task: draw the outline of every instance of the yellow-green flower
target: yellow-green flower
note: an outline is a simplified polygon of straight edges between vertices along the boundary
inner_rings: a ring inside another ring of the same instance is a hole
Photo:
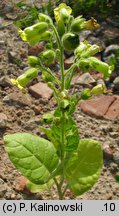
[[[61,3],[58,7],[54,9],[54,11],[55,19],[57,23],[61,20],[63,21],[67,20],[67,17],[68,19],[71,13],[72,13],[72,9],[64,3]]]
[[[100,27],[101,26],[97,23],[97,19],[96,21],[92,16],[91,19],[87,21],[84,22],[82,26],[83,29],[88,30],[92,30]]]
[[[26,90],[23,86],[22,87],[16,79],[12,79],[10,80],[12,84],[16,86],[24,93],[26,93]]]
[[[23,32],[20,28],[18,32],[22,39],[22,40],[26,41],[31,45],[35,45],[38,41],[42,41],[42,40],[46,41],[50,39],[52,35],[52,33],[46,29],[48,29],[48,24],[45,22],[39,22],[41,23],[37,23],[31,26],[24,29],[24,30]]]
[[[97,86],[93,87],[90,93],[92,94],[90,95],[101,94],[106,93],[106,86],[103,84],[98,84]]]
[[[79,65],[80,69],[86,71],[95,70],[103,74],[104,75],[104,79],[108,78],[108,76],[109,78],[111,74],[114,69],[114,66],[113,65],[111,66],[106,63],[101,61],[95,57],[90,57],[88,58],[81,58],[79,62]]]
[[[102,50],[101,49],[98,45],[92,45],[90,44],[86,41],[83,42],[81,42],[79,46],[76,48],[75,52],[76,58],[84,58],[94,55]]]

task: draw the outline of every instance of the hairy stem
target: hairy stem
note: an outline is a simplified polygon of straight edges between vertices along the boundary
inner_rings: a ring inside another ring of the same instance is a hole
[[[56,37],[57,42],[60,52],[60,62],[61,76],[61,91],[63,91],[65,87],[64,71],[64,51],[60,38],[58,33],[54,25],[51,25],[51,27],[53,30]]]

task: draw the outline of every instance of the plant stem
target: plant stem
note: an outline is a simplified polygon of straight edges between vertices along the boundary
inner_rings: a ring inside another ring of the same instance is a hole
[[[60,85],[61,85],[59,79],[58,81],[57,77],[52,74],[53,73],[49,71],[51,70],[49,70],[44,66],[42,64],[40,59],[39,58],[40,64],[39,69],[42,71],[43,70],[50,74],[54,79],[57,84]]]
[[[61,147],[60,145],[61,151],[61,155],[62,171],[62,175],[60,181],[60,183],[55,182],[57,186],[59,197],[59,199],[63,199],[63,194],[61,188],[62,190],[62,186],[64,182],[64,155],[65,151],[64,153],[65,141],[65,114],[64,110],[62,110],[61,121]],[[59,61],[60,65],[61,75],[61,90],[62,92],[65,88],[65,80],[64,63],[64,49],[62,44],[58,33],[54,25],[51,25],[51,27],[53,30],[56,37],[56,42],[57,40],[58,47],[60,51]]]
[[[61,80],[62,78],[61,83],[61,91],[63,91],[65,87],[64,71],[64,51],[60,38],[58,33],[54,25],[52,24],[51,23],[51,28],[52,28],[56,37],[57,42],[60,52],[60,62],[61,76]]]
[[[54,178],[54,181],[57,187],[58,194],[59,198],[59,200],[63,200],[64,196],[63,198],[63,194],[61,190],[61,187],[56,178]]]

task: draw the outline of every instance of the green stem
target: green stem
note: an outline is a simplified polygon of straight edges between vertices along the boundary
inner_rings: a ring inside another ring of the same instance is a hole
[[[60,38],[58,33],[54,25],[52,24],[51,23],[51,28],[52,28],[56,37],[57,42],[60,52],[60,62],[61,76],[62,80],[61,81],[61,91],[63,91],[65,87],[64,71],[64,51]]]
[[[63,200],[64,196],[63,198],[63,194],[61,190],[61,187],[56,178],[54,178],[54,181],[57,187],[58,195],[60,200]]]
[[[56,83],[60,86],[61,85],[60,81],[56,78],[57,77],[53,75],[51,71],[50,73],[50,70],[49,70],[44,66],[42,64],[40,60],[39,59],[40,63],[39,69],[42,71],[42,70],[45,71],[51,75],[54,79]]]
[[[65,150],[64,152],[65,142],[65,114],[63,110],[62,109],[61,124],[61,147],[60,145],[61,151],[61,157],[62,169],[62,173],[59,185],[58,183],[55,179],[55,182],[57,186],[59,197],[59,199],[63,199],[63,194],[61,188],[62,190],[62,186],[64,182],[64,158]],[[64,65],[64,49],[62,44],[58,33],[54,25],[51,25],[51,27],[53,30],[56,37],[56,42],[57,40],[58,47],[60,51],[59,61],[60,65],[61,73],[61,90],[62,92],[65,88],[65,82]]]
[[[64,76],[66,76],[74,71],[77,67],[77,63],[75,63],[65,72]]]

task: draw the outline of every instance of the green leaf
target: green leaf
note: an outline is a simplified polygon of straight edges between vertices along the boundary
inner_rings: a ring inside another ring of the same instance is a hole
[[[75,122],[71,116],[67,116],[67,118],[65,124],[65,132],[66,136],[65,141],[65,150],[69,152],[75,151],[77,149],[79,142],[79,135],[77,126]],[[60,118],[60,122],[57,124],[54,123],[52,127],[52,129],[53,133],[57,140],[59,140],[60,143],[62,139],[62,123]],[[61,111],[58,109],[57,108],[54,114],[55,117],[60,117],[61,119]]]
[[[53,171],[57,168],[58,164],[58,157],[56,153],[56,150],[53,144],[43,138],[26,133],[15,133],[17,134],[8,135],[4,136],[5,148],[11,160],[17,169],[26,177],[32,182],[36,184],[43,184],[47,182],[52,174]]]
[[[42,192],[50,189],[54,183],[55,182],[51,179],[48,183],[40,185],[37,185],[33,183],[28,180],[26,184],[26,187],[31,191],[29,192],[35,193]]]
[[[77,126],[75,122],[72,117],[68,116],[68,119],[66,123],[66,151],[71,152],[75,151],[77,149],[79,142],[79,135]]]
[[[94,140],[88,139],[83,139],[81,140],[80,140],[78,148],[78,153],[72,155],[65,165],[66,178],[69,186],[72,191],[77,195],[80,195],[89,190],[96,182],[100,176],[101,168],[102,170],[103,156],[101,146],[99,142]]]
[[[41,127],[40,126],[40,130],[44,132],[49,140],[53,143],[56,149],[58,149],[59,144],[59,140],[58,142],[57,138],[54,133],[52,129]]]

